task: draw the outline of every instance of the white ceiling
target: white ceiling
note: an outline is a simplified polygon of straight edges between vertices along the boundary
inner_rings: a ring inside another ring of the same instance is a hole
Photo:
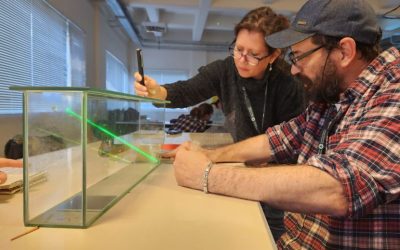
[[[125,7],[135,28],[135,34],[143,46],[154,47],[159,47],[200,49],[217,50],[225,47],[233,40],[233,28],[249,10],[262,6],[268,5],[275,11],[291,19],[305,2],[305,0],[119,0]],[[383,14],[391,10],[400,4],[400,0],[366,0],[372,5],[381,21],[381,25],[384,31],[384,37],[389,36],[395,33],[400,33],[400,7],[392,14],[398,19],[390,19],[382,18]],[[155,32],[148,32],[148,28],[155,30]]]

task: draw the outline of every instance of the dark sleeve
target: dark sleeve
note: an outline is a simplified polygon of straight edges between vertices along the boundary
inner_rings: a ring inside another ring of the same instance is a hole
[[[306,106],[306,102],[305,93],[303,85],[293,78],[290,74],[286,73],[282,73],[280,77],[281,81],[279,92],[280,97],[276,99],[277,103],[275,113],[276,111],[276,117],[277,119],[276,124],[286,121],[288,121],[293,118],[298,116],[305,110]]]
[[[193,77],[187,80],[163,85],[167,91],[167,100],[172,102],[166,106],[168,107],[173,108],[182,108],[195,105],[212,97],[212,96],[219,95],[220,91],[220,85],[223,78],[223,75],[227,72],[226,67],[227,61],[218,60],[205,66],[199,68],[199,73]]]

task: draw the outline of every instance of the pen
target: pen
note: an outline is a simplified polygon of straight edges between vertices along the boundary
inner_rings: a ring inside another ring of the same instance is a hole
[[[34,227],[16,236],[12,238],[11,237],[11,241],[12,241],[19,238],[23,236],[39,229],[39,227],[37,226],[35,227]]]
[[[144,76],[143,63],[143,59],[142,55],[141,50],[139,47],[137,50],[136,48],[136,53],[138,66],[138,70],[140,75],[141,75],[141,79],[140,83],[143,85],[145,85],[144,82]]]

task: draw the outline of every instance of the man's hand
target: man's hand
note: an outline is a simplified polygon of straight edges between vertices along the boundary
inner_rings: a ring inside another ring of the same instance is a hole
[[[178,185],[201,190],[203,186],[203,179],[204,171],[210,160],[204,153],[198,145],[194,145],[193,143],[188,142],[181,145],[177,150],[174,163],[175,177]]]

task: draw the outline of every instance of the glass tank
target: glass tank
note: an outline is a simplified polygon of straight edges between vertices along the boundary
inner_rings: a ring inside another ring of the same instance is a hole
[[[45,87],[11,87],[11,90],[23,91],[24,155],[24,223],[28,226],[86,228],[89,226],[159,165],[159,153],[165,137],[164,130],[165,101],[146,98],[114,92],[87,88]]]

